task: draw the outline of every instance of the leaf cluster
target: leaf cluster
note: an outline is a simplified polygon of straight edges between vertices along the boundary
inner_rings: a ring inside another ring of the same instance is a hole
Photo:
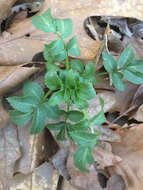
[[[8,101],[15,110],[11,110],[10,109],[9,114],[14,123],[20,127],[25,125],[30,121],[32,120],[32,123],[30,129],[30,134],[36,134],[40,132],[44,129],[47,117],[53,119],[59,119],[61,114],[59,109],[58,106],[49,106],[47,101],[44,100],[44,92],[40,85],[36,84],[38,83],[30,82],[26,82],[24,85],[23,91],[24,95],[23,97],[19,97],[15,96],[7,98]]]
[[[135,84],[142,84],[143,82],[143,60],[141,59],[135,59],[134,52],[132,47],[129,46],[124,49],[124,50],[117,61],[116,60],[113,56],[107,53],[103,53],[102,55],[103,59],[103,63],[106,70],[109,74],[111,80],[114,85],[118,90],[123,91],[125,90],[125,85],[123,81],[124,78],[130,82],[134,83]]]
[[[74,155],[74,162],[76,167],[85,172],[88,172],[87,165],[93,164],[94,160],[93,153],[93,148],[98,145],[98,138],[100,134],[100,131],[95,131],[94,126],[103,124],[106,120],[103,109],[104,101],[100,98],[101,109],[99,113],[90,118],[86,112],[86,108],[89,107],[88,101],[96,96],[96,92],[94,86],[97,81],[96,80],[95,66],[93,62],[89,62],[85,65],[78,59],[69,59],[69,56],[80,56],[80,51],[75,36],[70,38],[72,34],[72,29],[73,27],[71,19],[61,19],[55,18],[51,15],[51,11],[49,8],[46,12],[39,16],[33,17],[32,22],[36,29],[46,32],[52,32],[57,36],[57,40],[55,40],[50,43],[45,45],[43,54],[46,61],[46,73],[44,77],[44,82],[48,92],[44,92],[42,88],[37,83],[31,82],[25,82],[23,90],[23,97],[16,97],[16,96],[7,98],[8,101],[14,109],[9,111],[10,116],[15,124],[21,127],[31,121],[30,134],[36,134],[42,131],[45,127],[53,131],[57,131],[57,140],[65,141],[68,138],[77,144],[78,148]],[[125,86],[123,82],[123,78],[127,79],[127,80],[136,84],[143,83],[143,70],[142,72],[143,64],[142,60],[135,60],[133,50],[131,47],[127,47],[123,52],[118,60],[109,54],[103,52],[103,64],[111,80],[116,88],[120,90],[124,90]],[[61,69],[55,62],[61,62],[65,63],[65,69]],[[65,110],[60,110],[59,105],[64,102],[68,108]],[[50,118],[61,122],[47,123],[47,118]],[[74,104],[75,110],[71,109]],[[60,119],[62,115],[63,120]],[[66,37],[68,40],[65,41]]]

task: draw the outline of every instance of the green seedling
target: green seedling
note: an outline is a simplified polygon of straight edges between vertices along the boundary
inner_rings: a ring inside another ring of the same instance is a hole
[[[8,101],[14,109],[9,111],[9,115],[15,124],[20,127],[25,125],[32,120],[32,123],[30,129],[30,134],[36,134],[40,132],[45,128],[47,128],[52,131],[58,131],[57,140],[63,141],[68,138],[77,144],[78,148],[73,157],[75,165],[77,168],[84,172],[89,172],[86,166],[94,163],[93,148],[98,145],[98,139],[101,134],[100,131],[95,131],[94,126],[103,124],[106,120],[103,109],[104,101],[100,98],[101,108],[100,112],[91,118],[88,116],[86,109],[89,105],[88,101],[97,96],[94,87],[96,81],[95,64],[90,61],[85,67],[83,62],[77,59],[70,60],[69,56],[80,56],[80,50],[78,46],[76,37],[75,36],[71,38],[73,25],[71,19],[59,19],[52,16],[50,8],[43,15],[33,17],[32,22],[36,29],[53,33],[57,36],[57,40],[55,40],[50,43],[45,45],[44,52],[43,54],[46,61],[46,69],[47,71],[44,77],[45,86],[48,88],[46,94],[41,87],[41,86],[33,82],[25,82],[23,90],[23,97],[11,97],[7,98]],[[122,79],[124,78],[133,83],[138,84],[143,83],[143,60],[135,60],[133,50],[131,47],[127,47],[123,52],[117,62],[113,56],[103,52],[103,64],[108,74],[110,79],[116,88],[122,91],[122,90],[126,89]],[[47,123],[47,117],[56,120],[61,118],[62,115],[63,121],[52,123]],[[65,69],[61,69],[55,62],[65,62]],[[60,110],[59,104],[65,103],[67,108],[66,110]],[[74,104],[75,110],[71,109]],[[66,38],[70,39],[65,42]]]

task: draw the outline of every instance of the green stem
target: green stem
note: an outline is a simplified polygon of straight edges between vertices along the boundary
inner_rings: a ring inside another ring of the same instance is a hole
[[[85,109],[82,110],[82,111],[85,117],[88,121],[88,124],[91,130],[91,133],[94,133],[94,127],[92,126],[91,125],[90,119]]]
[[[52,90],[49,90],[45,95],[43,98],[43,101],[45,101],[48,96],[52,93]]]
[[[66,70],[69,70],[69,61],[68,52],[67,54],[65,62],[66,60]],[[67,51],[66,48],[65,50]]]
[[[109,73],[107,72],[100,72],[102,73],[97,73],[96,76],[100,76],[107,75]]]
[[[65,43],[64,40],[61,35],[56,32],[56,34],[62,41],[63,39],[64,44],[64,48],[67,53],[65,61],[66,63],[66,70],[69,70],[70,66],[69,68],[69,60],[67,48]]]

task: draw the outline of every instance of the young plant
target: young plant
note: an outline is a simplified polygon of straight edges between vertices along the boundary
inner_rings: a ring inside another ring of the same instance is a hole
[[[86,166],[94,163],[93,148],[98,145],[98,138],[101,133],[99,131],[95,131],[94,126],[96,125],[100,125],[106,121],[103,108],[105,102],[100,98],[101,108],[101,112],[90,118],[85,110],[89,106],[88,101],[95,97],[96,93],[94,87],[96,80],[95,66],[94,63],[90,62],[85,66],[79,59],[69,60],[69,55],[74,56],[80,56],[80,51],[75,36],[71,38],[66,42],[63,40],[70,37],[72,33],[72,27],[73,27],[71,19],[61,19],[55,18],[51,15],[51,11],[49,8],[45,13],[39,16],[35,16],[32,20],[33,25],[38,29],[47,32],[51,32],[57,35],[57,39],[48,44],[45,45],[44,52],[44,57],[46,61],[46,67],[47,71],[44,77],[45,84],[47,88],[46,94],[41,87],[37,83],[31,82],[25,82],[23,90],[24,97],[11,97],[7,98],[8,101],[15,110],[9,111],[11,119],[19,126],[24,126],[32,119],[32,124],[30,128],[30,134],[36,134],[42,131],[45,127],[54,131],[58,131],[57,140],[63,141],[68,138],[73,141],[78,145],[78,148],[74,155],[74,162],[76,167],[85,172],[89,172]],[[131,47],[127,47],[117,62],[114,57],[106,53],[103,53],[104,66],[107,71],[112,82],[118,90],[124,90],[125,87],[122,81],[123,77],[132,82],[138,84],[143,82],[143,78],[141,74],[140,68],[143,68],[143,64],[141,60],[134,60],[133,51]],[[47,123],[46,121],[47,117],[57,120],[63,115],[64,120],[56,123]],[[55,64],[57,62],[65,62],[65,69],[62,69]],[[67,108],[66,110],[62,110],[57,106],[65,102]],[[71,109],[74,104],[75,110]],[[132,75],[133,75],[135,80],[133,80]],[[141,80],[138,80],[140,76]]]
[[[118,90],[123,91],[125,90],[125,85],[123,82],[123,80],[124,78],[130,82],[134,83],[135,84],[142,84],[143,82],[143,60],[141,59],[135,59],[134,52],[132,47],[128,46],[127,49],[126,47],[117,61],[116,60],[114,57],[107,53],[103,52],[102,56],[103,58],[103,63],[104,67],[108,73],[111,81]]]

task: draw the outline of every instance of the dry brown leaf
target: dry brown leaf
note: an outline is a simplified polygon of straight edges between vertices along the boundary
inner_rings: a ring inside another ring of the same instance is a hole
[[[74,144],[70,149],[70,153],[68,158],[67,165],[68,170],[71,177],[70,183],[79,190],[102,190],[102,189],[98,181],[97,175],[97,171],[95,170],[94,166],[88,167],[88,168],[90,171],[90,173],[82,172],[80,171],[76,168],[75,167],[73,161],[73,155],[76,149],[76,147]]]
[[[57,151],[57,147],[55,144],[54,140],[52,139],[50,134],[43,130],[42,132],[34,136],[29,134],[29,127],[31,123],[21,128],[18,128],[18,135],[19,141],[21,145],[21,150],[22,154],[21,158],[17,161],[15,168],[15,172],[19,172],[25,174],[31,173],[31,171],[41,164],[43,161],[48,160],[51,155]]]
[[[52,162],[54,166],[58,171],[60,175],[64,177],[65,179],[69,180],[70,177],[67,170],[66,163],[68,155],[68,151],[64,150],[65,149],[60,149],[52,158]]]
[[[5,93],[7,92],[12,88],[19,84],[33,74],[39,71],[39,68],[33,67],[30,68],[30,67],[13,66],[0,66],[0,96],[1,96]]]
[[[130,107],[124,112],[110,123],[114,123],[118,120],[123,116],[128,114],[133,111],[137,110],[138,107],[142,104],[143,104],[143,85],[140,85],[137,90],[133,97]]]
[[[116,164],[121,161],[121,158],[118,156],[112,153],[112,148],[110,144],[106,142],[101,142],[100,145],[94,148],[94,152],[93,152],[94,154],[95,162],[99,163],[97,164],[99,165],[95,168],[98,169],[103,169],[108,166],[112,166]]]
[[[5,109],[4,109],[2,104],[2,100],[0,100],[0,128],[2,128],[7,124],[9,120],[9,116]]]
[[[118,112],[122,113],[128,109],[129,105],[130,105],[134,95],[136,92],[138,88],[138,85],[133,84],[129,82],[125,81],[126,88],[124,92],[119,91],[116,89],[112,89],[114,88],[109,85],[109,81],[106,81],[101,83],[101,82],[96,84],[95,89],[97,88],[98,89],[96,90],[101,89],[102,93],[101,93],[99,93],[99,97],[101,94],[101,98],[103,96],[104,101],[105,99],[105,103],[104,107],[109,109],[106,109],[103,111],[107,112],[120,111]],[[110,91],[112,90],[113,92],[106,92],[110,90]],[[103,93],[103,89],[105,89],[104,91]],[[99,107],[98,108],[99,110]]]
[[[143,124],[139,124],[129,129],[124,129],[120,130],[119,135],[120,133],[121,139],[122,141],[119,143],[113,143],[112,145],[112,149],[113,153],[121,157],[122,159],[123,160],[119,163],[108,169],[111,175],[116,173],[122,175],[122,176],[126,183],[126,189],[124,190],[142,190],[143,184],[143,167],[142,163],[143,153]]]
[[[54,0],[46,0],[43,9],[40,11],[42,12],[48,9],[46,8],[51,8],[54,16],[62,18],[71,18],[73,22],[74,26],[73,35],[77,36],[78,43],[81,50],[81,58],[91,59],[95,57],[99,46],[96,47],[97,42],[91,39],[86,33],[83,28],[83,24],[85,19],[90,16],[98,16],[103,15],[132,17],[134,18],[143,19],[143,15],[142,11],[143,3],[141,0],[140,1],[132,0],[132,2],[127,0],[121,3],[121,0],[113,0],[109,2],[102,0],[78,0],[80,1],[74,0],[72,1],[72,5],[70,0],[64,0],[60,1]],[[24,21],[14,26],[8,30],[12,34],[7,38],[1,38],[0,41],[1,52],[0,57],[3,62],[7,64],[10,63],[22,63],[23,61],[27,62],[37,53],[43,50],[43,46],[45,42],[49,42],[56,37],[48,33],[46,34],[40,31],[34,32],[35,30],[31,23],[31,18],[29,18]],[[14,39],[21,37],[29,33],[31,34],[31,38],[36,39],[38,40],[33,40],[21,39],[14,40]],[[10,55],[15,55],[15,58],[13,60]],[[9,52],[10,54],[9,58],[7,55]],[[7,41],[13,39],[13,41]],[[45,40],[42,42],[39,40]],[[24,58],[23,53],[25,56]]]
[[[9,190],[56,190],[58,182],[59,176],[57,172],[50,163],[44,162],[44,163],[39,166],[39,167],[35,169],[36,170],[28,175],[26,175],[19,173],[14,176]],[[32,184],[31,182],[32,180]],[[6,190],[5,188],[4,190]]]
[[[16,129],[13,125],[9,123],[9,124],[4,127],[6,128],[0,129],[0,185],[1,189],[7,190],[10,188],[8,188],[10,184],[10,180],[12,179],[14,172],[15,163],[20,157],[21,156],[20,147],[17,137],[17,133]]]
[[[97,173],[105,168],[105,167],[113,165],[121,161],[120,157],[115,155],[111,152],[111,145],[108,143],[101,143],[100,146],[95,148],[94,150],[95,166],[91,166],[87,168],[90,170],[90,173],[81,172],[76,168],[75,167],[73,163],[73,153],[75,152],[76,148],[76,147],[73,143],[70,149],[70,153],[68,158],[67,165],[68,170],[71,177],[70,183],[79,190],[88,190],[86,189],[93,190],[103,190],[100,185],[98,180]],[[107,184],[108,190],[112,190],[113,186],[112,188],[109,188],[110,184],[108,186]],[[99,164],[98,165],[98,166],[95,165]],[[114,181],[112,180],[111,180],[112,182]],[[122,190],[121,188],[120,190]]]
[[[137,111],[132,117],[138,121],[141,122],[143,122],[143,105],[141,105]]]
[[[6,18],[9,14],[10,12],[10,8],[14,5],[17,0],[9,0],[11,1],[7,0],[1,0],[0,3],[0,24],[2,20]]]

